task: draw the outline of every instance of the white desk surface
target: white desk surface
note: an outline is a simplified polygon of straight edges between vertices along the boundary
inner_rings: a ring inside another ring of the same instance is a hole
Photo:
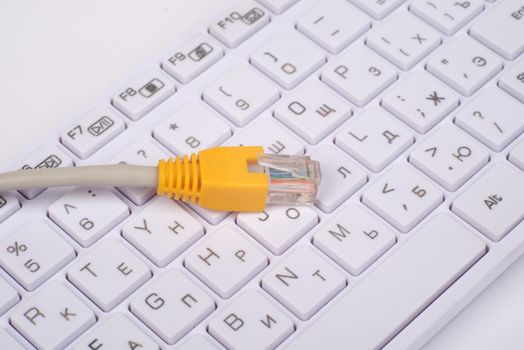
[[[34,140],[41,137],[72,113],[79,110],[110,86],[119,78],[180,35],[186,29],[223,5],[225,0],[80,0],[16,1],[0,0],[0,139],[0,164],[14,157]],[[522,257],[426,345],[425,350],[446,349],[524,349],[524,343],[524,257]]]

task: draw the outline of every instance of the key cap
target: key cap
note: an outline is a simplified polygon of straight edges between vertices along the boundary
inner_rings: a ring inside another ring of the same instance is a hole
[[[378,108],[372,108],[355,118],[336,135],[335,142],[341,148],[374,172],[379,172],[414,142],[414,138],[411,132],[405,127],[401,125]]]
[[[110,190],[102,188],[75,188],[61,197],[50,206],[48,212],[49,217],[81,245],[84,247],[90,246],[97,240],[108,232],[129,215],[129,209],[126,204],[113,194]]]
[[[394,233],[370,214],[367,210],[360,205],[352,202],[333,217],[320,229],[315,234],[313,238],[313,244],[349,272],[353,275],[359,275],[396,243],[396,238]]]
[[[221,343],[229,349],[273,349],[285,339],[294,332],[294,324],[284,313],[258,291],[251,289],[244,292],[212,318],[209,324],[209,332]]]
[[[213,233],[209,235],[207,239],[200,244],[187,255],[184,261],[185,267],[199,278],[222,298],[229,298],[259,272],[267,266],[268,262],[266,256],[255,246],[247,240],[233,227],[224,226]]]
[[[237,224],[245,230],[264,246],[274,254],[280,255],[318,223],[319,219],[316,213],[308,207],[304,206],[291,207],[287,206],[267,206],[262,213],[239,213],[236,220]]]
[[[196,335],[192,336],[191,336],[188,340],[178,347],[176,348],[179,350],[221,350],[209,340],[205,337],[199,334]]]
[[[180,271],[171,269],[164,273],[150,284],[135,297],[130,304],[130,310],[143,322],[165,341],[169,344],[173,344],[193,328],[215,310],[216,306],[212,298],[210,297]]]
[[[426,133],[441,120],[459,105],[459,98],[450,88],[428,74],[422,71],[416,71],[400,82],[383,97],[382,102],[382,106],[411,127],[421,133]]]
[[[382,58],[374,53],[363,45],[357,44],[348,49],[348,50],[342,57],[331,63],[322,71],[321,80],[340,94],[349,100],[354,104],[361,107],[365,105],[397,79],[397,73],[394,67]]]
[[[399,230],[405,233],[409,231],[443,201],[443,195],[442,191],[421,175],[414,169],[407,164],[403,163],[394,166],[384,175],[373,184],[363,193],[362,202]]]
[[[21,206],[19,201],[18,200],[14,195],[7,193],[1,193],[0,196],[0,223],[4,221],[9,217],[19,210]]]
[[[213,225],[217,225],[218,224],[222,221],[228,216],[230,212],[218,211],[210,210],[202,207],[198,205],[188,205],[188,206],[201,216],[208,222]]]
[[[431,73],[462,94],[467,96],[471,95],[502,69],[502,61],[494,54],[473,39],[466,36],[459,36],[437,52],[428,62],[425,68]]]
[[[19,342],[4,329],[0,327],[0,343],[5,349],[14,350],[26,350]]]
[[[303,84],[275,106],[274,113],[275,117],[311,144],[315,144],[319,142],[351,116],[351,106],[320,82],[316,80],[312,80]]]
[[[123,237],[139,250],[158,266],[164,267],[201,237],[204,233],[203,226],[195,219],[172,200],[165,197],[158,197],[148,204],[141,212],[137,214],[123,227],[122,232]]]
[[[307,349],[322,349],[337,348],[340,344],[357,349],[376,349],[381,348],[456,280],[486,252],[486,244],[449,216],[445,214],[439,214],[403,244],[356,286],[330,306],[328,310],[323,314],[286,348],[290,350]],[[431,276],[431,278],[420,278],[420,276]]]
[[[104,240],[84,255],[71,264],[67,271],[67,278],[79,289],[98,306],[104,311],[108,311],[112,309],[143,284],[151,277],[151,272],[146,265],[119,242],[113,238],[109,238]]]
[[[359,37],[371,27],[371,23],[368,17],[345,1],[337,0],[336,1],[324,2],[299,19],[297,23],[297,29],[328,51],[333,54],[339,53],[344,48]]]
[[[60,142],[80,158],[85,159],[93,154],[124,131],[126,127],[122,119],[109,107],[100,107],[91,111],[84,116],[77,122],[72,125],[60,135]]]
[[[440,36],[436,31],[414,16],[409,13],[404,11],[399,11],[371,32],[367,37],[366,44],[403,70],[408,70],[424,57],[440,45],[441,41]]]
[[[455,200],[452,205],[452,211],[462,218],[490,239],[494,241],[499,241],[515,226],[524,218],[524,208],[522,204],[522,199],[524,195],[524,176],[510,165],[504,162],[499,162],[494,165],[460,195]]]
[[[220,117],[201,104],[196,102],[190,102],[166,119],[154,129],[154,137],[167,148],[172,152],[180,156],[193,153],[208,148],[217,146],[231,136],[231,128]]]
[[[499,86],[506,91],[519,100],[524,104],[524,59],[521,59],[515,64],[503,73],[499,81]]]
[[[410,163],[414,165],[437,182],[450,191],[455,191],[489,161],[489,153],[483,149],[481,145],[469,137],[457,128],[451,125],[447,125],[442,127],[421,143],[411,154],[409,158]]]
[[[20,297],[17,291],[7,282],[2,278],[0,278],[0,315],[4,314],[8,310],[18,303],[20,301]],[[4,344],[1,341],[1,333],[0,336],[0,344]]]
[[[487,13],[474,23],[469,32],[469,34],[508,60],[512,60],[519,56],[524,50],[524,26],[522,25],[524,21],[524,7],[522,1],[518,0],[508,0],[502,2]]]
[[[279,14],[283,12],[296,3],[299,0],[256,0],[268,8],[275,14]]]
[[[481,0],[460,1],[452,0],[429,1],[425,0],[416,0],[411,3],[410,8],[411,12],[412,12],[445,34],[449,35],[453,34],[469,22],[483,10],[483,5]]]
[[[326,62],[326,56],[316,47],[306,39],[302,37],[296,32],[287,30],[283,32],[264,45],[251,56],[250,63],[276,82],[284,88],[289,90],[294,87]]]
[[[499,152],[524,131],[524,121],[521,116],[524,115],[524,106],[516,100],[497,88],[493,87],[482,91],[467,105],[458,112],[455,121],[455,123],[493,150]]]
[[[280,98],[280,94],[276,86],[253,69],[244,65],[239,65],[228,72],[212,85],[203,91],[203,99],[214,108],[229,119],[234,123],[239,126],[245,125]]]
[[[524,140],[520,140],[517,145],[510,151],[508,159],[514,164],[524,171]]]
[[[114,313],[107,319],[97,326],[87,334],[78,342],[74,345],[73,349],[77,350],[92,349],[127,349],[160,350],[159,346],[127,317],[120,313]]]
[[[317,254],[308,246],[300,246],[283,260],[269,271],[262,279],[261,286],[270,294],[302,320],[307,320],[345,287],[346,283],[344,276]],[[303,292],[307,289],[307,293]]]
[[[246,40],[270,22],[270,16],[266,11],[254,1],[249,0],[247,1],[240,1],[226,11],[220,16],[215,19],[209,27],[209,32],[218,39],[230,48],[234,48]]]
[[[224,56],[223,50],[218,43],[206,35],[201,34],[197,34],[175,50],[162,61],[162,68],[180,82],[185,84],[191,81],[218,61]]]
[[[43,221],[39,220],[34,220],[29,222],[6,239],[0,245],[0,265],[16,280],[27,290],[33,290],[40,285],[75,257],[75,250],[67,243],[47,224]]]
[[[165,100],[176,92],[174,81],[163,72],[155,70],[151,70],[142,74],[130,82],[112,97],[112,104],[119,110],[129,118],[134,121],[139,120]]]
[[[358,0],[350,0],[351,2],[376,19],[381,19],[391,12],[406,0],[382,0],[378,1]]]
[[[32,295],[22,301],[13,311],[10,315],[10,322],[18,331],[38,349],[62,349],[90,327],[96,322],[95,314],[63,284],[55,280],[48,283],[42,288]]]

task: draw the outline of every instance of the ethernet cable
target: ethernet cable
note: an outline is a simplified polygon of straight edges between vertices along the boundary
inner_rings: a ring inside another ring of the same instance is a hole
[[[165,195],[213,210],[246,212],[264,210],[266,204],[299,205],[314,203],[321,177],[319,163],[308,156],[282,155],[265,154],[261,146],[240,146],[238,147],[219,147],[203,150],[198,153],[159,161],[157,167],[124,164],[62,168],[47,168],[22,170],[0,174],[0,191],[67,186],[156,187],[157,195]]]

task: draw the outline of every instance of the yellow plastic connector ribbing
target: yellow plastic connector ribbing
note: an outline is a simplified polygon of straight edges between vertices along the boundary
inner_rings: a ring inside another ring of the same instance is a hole
[[[177,157],[175,161],[171,158],[166,161],[161,159],[158,164],[158,181],[157,194],[172,196],[176,199],[193,203],[197,202],[201,206],[212,210],[229,211],[262,211],[265,206],[268,189],[268,175],[263,173],[249,172],[248,166],[257,163],[257,156],[264,152],[262,147],[248,147],[240,146],[238,147],[220,147],[203,150],[197,155],[193,153],[189,156]]]

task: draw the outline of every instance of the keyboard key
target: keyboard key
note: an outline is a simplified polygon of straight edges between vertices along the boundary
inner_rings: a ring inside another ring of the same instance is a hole
[[[231,136],[231,129],[220,117],[201,104],[196,102],[190,102],[178,110],[154,129],[154,137],[173,153],[181,156],[190,154],[205,149],[217,146]]]
[[[441,41],[439,33],[417,18],[406,11],[402,11],[395,14],[371,32],[367,37],[366,44],[373,49],[384,56],[404,71],[412,67],[419,61],[440,45]]]
[[[524,4],[519,0],[507,0],[502,2],[487,13],[474,23],[469,32],[469,34],[508,60],[512,60],[524,52]]]
[[[129,118],[134,121],[138,120],[143,117],[161,103],[176,92],[174,81],[164,73],[156,70],[152,70],[142,74],[125,86],[116,94],[112,98],[112,104]]]
[[[524,218],[524,207],[522,204],[522,199],[524,195],[524,175],[510,165],[506,163],[498,162],[486,172],[474,183],[463,192],[452,204],[452,211],[476,228],[490,239],[494,241],[499,241],[515,226]]]
[[[0,315],[2,315],[20,301],[20,297],[17,291],[7,282],[2,278],[0,278]],[[1,333],[0,335],[0,344],[4,344],[1,341]],[[1,332],[1,328],[0,331]]]
[[[40,285],[75,257],[75,250],[67,243],[47,224],[43,221],[39,220],[34,220],[29,222],[6,239],[0,245],[0,265],[16,280],[27,290],[33,290]]]
[[[280,255],[301,237],[317,224],[319,220],[317,214],[310,208],[306,206],[289,207],[287,206],[267,206],[262,213],[239,213],[236,220],[237,224],[245,230],[258,241],[274,254]]]
[[[164,340],[169,344],[173,344],[192,329],[207,316],[213,312],[216,307],[212,298],[210,297],[179,270],[170,269],[157,278],[144,289],[130,302],[130,310],[134,314]]]
[[[340,58],[331,63],[322,71],[321,80],[340,94],[356,105],[361,107],[365,105],[383,90],[397,79],[397,73],[394,67],[385,60],[361,44],[356,44],[348,49],[348,51]]]
[[[395,85],[382,99],[382,106],[411,127],[421,133],[425,133],[429,130],[459,105],[459,99],[455,92],[451,89],[427,73],[422,71],[416,71]]]
[[[286,89],[291,89],[325,63],[326,59],[325,55],[309,41],[294,31],[284,31],[263,46],[251,56],[250,62],[253,65],[279,84]]]
[[[220,350],[215,344],[211,343],[211,341],[206,337],[202,335],[198,334],[197,334],[188,338],[186,342],[182,343],[181,345],[176,348],[179,350]]]
[[[96,322],[96,317],[92,310],[90,309],[67,288],[61,283],[57,281],[51,281],[32,295],[22,301],[13,311],[10,315],[10,322],[16,329],[38,349],[60,349],[64,348],[92,325]]]
[[[176,49],[162,61],[162,68],[180,82],[186,84],[195,78],[211,66],[221,59],[224,55],[223,49],[213,40],[207,35],[198,34]]]
[[[0,196],[0,223],[4,221],[9,217],[19,210],[21,206],[19,201],[18,200],[14,195],[7,193],[1,193]]]
[[[338,348],[342,343],[354,349],[377,349],[382,347],[454,282],[486,252],[486,244],[467,230],[448,215],[439,214],[403,244],[352,289],[335,302],[298,337],[286,348],[290,350]],[[421,276],[431,276],[431,278],[421,278]]]
[[[311,144],[315,144],[319,142],[351,116],[351,109],[350,105],[319,81],[315,80],[311,80],[303,84],[276,105],[274,111],[275,117]]]
[[[499,152],[524,131],[524,120],[521,115],[524,115],[524,106],[516,100],[499,89],[495,87],[491,87],[482,91],[467,105],[458,112],[454,122],[493,150]]]
[[[266,11],[254,1],[249,0],[247,1],[240,1],[226,11],[220,16],[213,21],[209,28],[209,32],[230,48],[234,48],[250,37],[267,24],[270,22],[270,16]]]
[[[299,0],[256,0],[258,1],[271,10],[273,13],[278,14],[282,13],[298,1]]]
[[[68,192],[57,200],[49,207],[48,214],[53,221],[84,247],[90,246],[97,240],[108,232],[129,215],[129,210],[128,206],[108,189],[100,188],[83,188],[79,187]]]
[[[203,91],[203,99],[214,108],[225,116],[238,126],[242,126],[246,124],[279,99],[280,93],[274,84],[250,67],[243,65],[239,65],[228,72],[212,85]]]
[[[497,56],[470,37],[464,36],[459,36],[437,52],[428,62],[426,66],[427,70],[459,92],[464,95],[470,96],[498,72],[502,69],[502,61]]]
[[[374,172],[379,172],[414,142],[414,138],[411,132],[381,110],[377,108],[372,108],[355,118],[344,127],[336,136],[335,143],[341,148]]]
[[[360,0],[350,0],[350,1],[376,19],[381,19],[391,12],[406,0],[382,0],[378,1]]]
[[[259,272],[268,265],[268,261],[265,255],[255,246],[247,240],[234,228],[228,226],[224,226],[210,234],[206,240],[202,242],[186,256],[184,263],[185,267],[193,273],[221,297],[226,298],[230,297]]]
[[[518,144],[510,151],[509,156],[509,160],[517,166],[522,170],[524,171],[524,140],[522,140],[518,142]]]
[[[158,197],[152,201],[139,213],[133,216],[122,229],[122,235],[126,239],[158,266],[162,267],[166,265],[200,238],[204,233],[203,226],[188,213],[172,200],[165,197]]]
[[[294,324],[284,313],[258,291],[250,289],[243,293],[211,319],[208,327],[210,334],[216,338],[222,344],[229,349],[273,349],[285,339],[294,332]]]
[[[443,201],[443,195],[442,191],[421,175],[417,171],[407,164],[402,163],[394,166],[384,175],[373,184],[363,193],[362,202],[399,230],[404,233],[409,231]]]
[[[188,205],[188,206],[201,216],[208,222],[213,225],[217,225],[218,224],[222,221],[228,216],[230,212],[218,211],[210,210],[202,207],[198,205]]]
[[[524,104],[524,57],[503,73],[499,81],[499,86],[506,91],[519,100]]]
[[[0,327],[0,343],[5,349],[14,350],[26,350],[19,342],[4,329]]]
[[[119,242],[111,238],[104,240],[84,255],[71,264],[67,271],[67,278],[90,299],[104,311],[108,311],[112,309],[143,284],[151,277],[151,272],[146,265]]]
[[[330,218],[329,222],[316,232],[313,239],[313,244],[353,275],[359,275],[391,247],[395,244],[396,238],[394,233],[370,214],[367,209],[356,203],[351,203],[334,216]]]
[[[264,289],[295,314],[300,320],[307,320],[344,288],[346,284],[344,276],[322,258],[308,246],[301,246],[275,266],[263,277],[261,286]]]
[[[126,127],[122,119],[110,107],[100,107],[84,115],[80,120],[61,134],[60,138],[60,142],[80,158],[85,159],[93,154],[124,131]]]
[[[299,19],[296,28],[332,54],[336,54],[359,37],[371,27],[371,23],[368,17],[345,1],[337,0],[336,1],[324,2]]]

